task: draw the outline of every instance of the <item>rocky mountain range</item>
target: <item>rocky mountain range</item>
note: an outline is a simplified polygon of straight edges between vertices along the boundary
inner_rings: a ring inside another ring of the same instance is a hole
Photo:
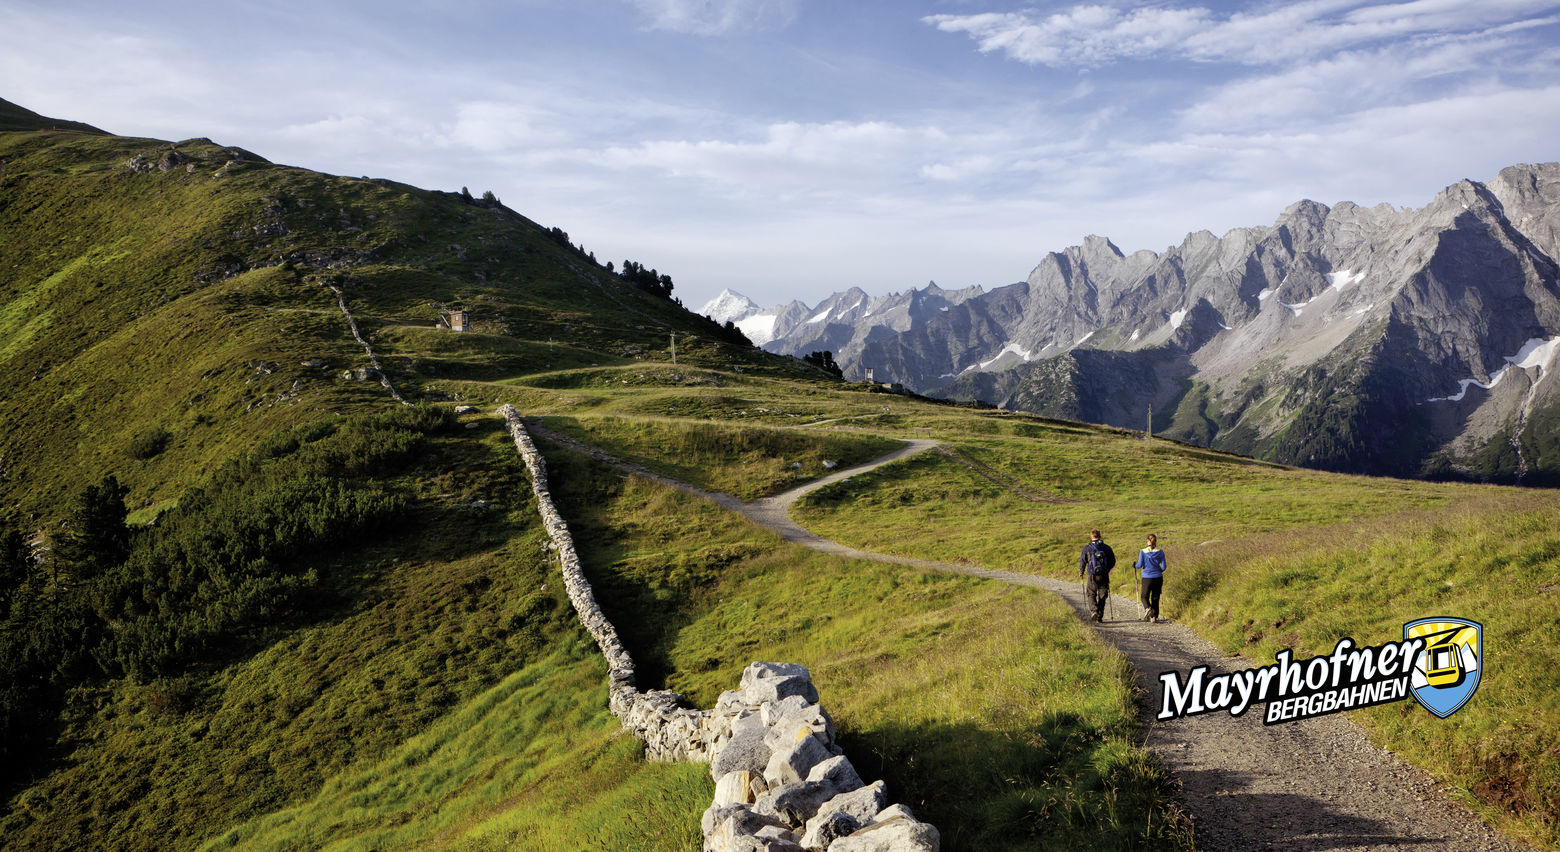
[[[1142,430],[1151,422],[1158,435],[1287,463],[1358,472],[1560,484],[1560,387],[1550,380],[1560,335],[1560,163],[1508,167],[1488,183],[1461,180],[1418,209],[1298,201],[1267,227],[1240,228],[1220,236],[1200,230],[1164,252],[1124,253],[1102,236],[1044,257],[1024,281],[990,290],[944,291],[933,286],[875,300],[854,288],[810,308],[798,302],[763,312],[728,299],[728,314],[758,345],[790,355],[829,348],[848,377],[898,381],[921,393]]]
[[[926,287],[874,298],[858,287],[831,295],[814,307],[795,301],[766,310],[729,288],[698,310],[719,322],[733,321],[753,343],[775,353],[801,355],[816,351],[832,351],[838,363],[857,365],[862,351],[869,343],[923,327],[938,316],[986,292],[979,286],[949,291],[930,281]],[[860,368],[853,370],[857,378],[863,374]]]

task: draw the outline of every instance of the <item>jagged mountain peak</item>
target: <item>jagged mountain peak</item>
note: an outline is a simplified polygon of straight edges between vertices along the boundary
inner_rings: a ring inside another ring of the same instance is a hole
[[[1319,222],[1324,220],[1332,210],[1328,205],[1309,199],[1303,199],[1288,206],[1278,218],[1279,223],[1295,218],[1300,217]]]
[[[1107,237],[1091,234],[1085,237],[1081,249],[1083,256],[1113,256],[1118,259],[1124,256],[1121,250]]]
[[[1205,228],[1188,234],[1177,247],[1182,255],[1191,255],[1205,251],[1218,243],[1220,238]]]
[[[1311,244],[1318,240],[1324,232],[1333,209],[1326,205],[1307,199],[1295,203],[1286,208],[1273,225],[1274,230],[1286,231],[1289,236],[1292,247],[1297,244],[1303,246]]]
[[[1503,169],[1488,186],[1501,203],[1506,215],[1533,244],[1536,250],[1552,262],[1560,259],[1560,162],[1534,165],[1524,164]]]
[[[1120,255],[1120,250],[1114,246],[1113,242],[1108,237],[1092,233],[1085,236],[1082,245],[1085,247],[1109,247],[1109,250]]]

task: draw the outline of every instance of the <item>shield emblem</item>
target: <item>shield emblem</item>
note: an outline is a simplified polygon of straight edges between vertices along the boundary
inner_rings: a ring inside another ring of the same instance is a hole
[[[1479,683],[1482,669],[1482,625],[1470,620],[1447,617],[1434,617],[1404,624],[1404,639],[1423,639],[1424,645],[1413,662],[1410,679],[1410,690],[1415,699],[1430,712],[1441,718],[1447,717],[1459,709],[1471,698]]]

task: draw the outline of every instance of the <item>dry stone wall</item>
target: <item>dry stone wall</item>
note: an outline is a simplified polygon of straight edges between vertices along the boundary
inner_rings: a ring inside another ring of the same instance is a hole
[[[904,805],[889,805],[883,781],[865,784],[836,743],[833,726],[804,665],[756,662],[743,671],[738,689],[723,693],[712,710],[693,709],[675,692],[637,690],[632,659],[595,600],[566,525],[550,498],[545,463],[512,405],[500,409],[528,471],[544,524],[560,562],[565,588],[575,610],[607,661],[610,709],[644,744],[652,760],[709,762],[716,785],[714,799],[701,820],[706,852],[937,852],[941,841],[934,826],[918,821]]]
[[[393,398],[403,405],[411,405],[399,393],[387,377],[370,345],[360,332],[359,328],[347,305],[344,294],[341,289],[333,285],[325,285],[335,293],[340,307],[348,323],[352,335],[365,350],[371,368],[346,371],[346,377],[358,380],[364,380],[372,375],[377,377]]]

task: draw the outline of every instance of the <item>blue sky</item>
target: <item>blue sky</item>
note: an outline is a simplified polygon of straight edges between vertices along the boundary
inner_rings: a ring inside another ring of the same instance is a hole
[[[1193,230],[1265,225],[1297,199],[1419,206],[1456,179],[1489,180],[1502,166],[1560,158],[1560,0],[1011,3],[976,0],[571,0],[167,2],[163,0],[0,0],[0,96],[47,115],[88,122],[116,133],[172,139],[207,136],[282,162],[333,173],[390,178],[429,188],[487,190],[545,226],[561,226],[602,260],[632,258],[673,276],[678,297],[694,309],[728,286],[767,306],[859,286],[875,295],[925,285],[995,287],[1021,279],[1046,254],[1102,233],[1125,250],[1162,250]]]

